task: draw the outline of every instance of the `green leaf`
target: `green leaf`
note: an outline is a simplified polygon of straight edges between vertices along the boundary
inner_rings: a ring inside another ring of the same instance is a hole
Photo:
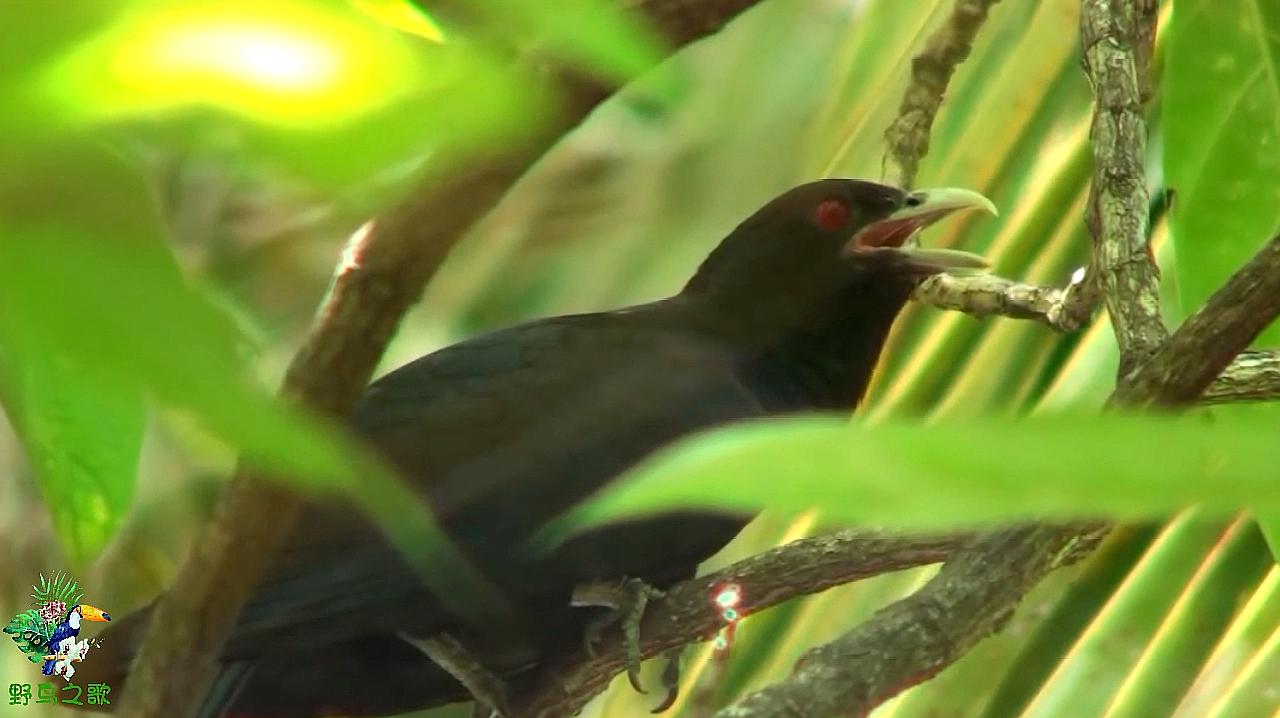
[[[505,34],[518,45],[550,51],[615,81],[624,81],[651,67],[661,58],[656,37],[636,14],[628,14],[618,4],[601,0],[557,0],[553,11],[543,0],[471,0],[471,4],[486,15],[492,30]]]
[[[1274,440],[1275,426],[1223,416],[1207,423],[1203,417],[1109,416],[1006,417],[930,424],[902,420],[867,426],[825,417],[753,422],[709,432],[685,441],[647,461],[613,488],[571,514],[565,524],[581,526],[678,507],[709,507],[755,511],[764,508],[796,512],[820,506],[824,517],[853,524],[910,529],[942,529],[1032,518],[1060,519],[1089,517],[1132,518],[1164,515],[1194,503],[1223,513],[1243,506],[1280,507],[1280,484],[1274,480],[1280,447]]]
[[[3,392],[10,419],[27,450],[29,461],[64,551],[74,566],[90,562],[114,535],[132,499],[143,436],[145,408],[141,386],[135,382],[104,382],[90,357],[59,354],[9,357]]]
[[[1266,241],[1280,231],[1280,3],[1269,0],[1242,0],[1227,10],[1215,0],[1176,0],[1171,21],[1165,84],[1165,121],[1164,162],[1169,185],[1176,193],[1172,208],[1171,227],[1178,257],[1177,276],[1184,311],[1191,312]],[[1260,345],[1273,345],[1280,341],[1280,328],[1274,326],[1260,338]]]
[[[11,413],[23,417],[25,447],[44,473],[50,509],[71,534],[73,546],[98,547],[117,523],[132,488],[138,431],[136,414],[118,415],[142,390],[164,405],[191,412],[207,430],[236,447],[249,463],[275,477],[295,481],[309,491],[345,492],[376,519],[445,600],[495,601],[490,590],[442,536],[421,500],[337,426],[281,402],[255,382],[234,324],[201,293],[186,282],[165,241],[164,231],[147,187],[127,163],[99,144],[66,139],[9,156],[2,165],[13,173],[0,177],[0,264],[6,271],[0,286],[0,306],[23,309],[0,313],[0,345],[6,358],[0,380]],[[23,377],[44,377],[62,404],[30,403]],[[85,507],[78,482],[90,476],[101,486],[102,499]],[[108,446],[113,427],[126,423],[121,449]],[[94,457],[94,465],[82,465],[85,455]],[[62,374],[49,374],[51,364]]]

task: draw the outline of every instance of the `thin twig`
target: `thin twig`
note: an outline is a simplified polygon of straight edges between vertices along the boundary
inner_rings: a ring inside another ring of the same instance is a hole
[[[329,293],[306,340],[290,364],[281,394],[331,418],[345,416],[368,382],[378,360],[403,316],[454,244],[481,218],[540,156],[610,93],[608,88],[556,68],[546,69],[561,82],[564,100],[561,112],[537,131],[487,156],[436,156],[424,172],[420,188],[408,200],[365,229],[348,247]],[[220,650],[241,606],[300,511],[300,498],[242,465],[224,494],[211,520],[178,569],[171,588],[158,602],[130,676],[130,688],[121,704],[121,714],[141,718],[171,718],[188,715],[216,673]],[[673,48],[715,31],[757,0],[642,0],[635,10],[650,17]]]
[[[921,284],[913,296],[915,300],[943,309],[963,312],[977,318],[997,316],[1032,320],[1057,331],[1068,332],[1079,330],[1091,318],[1093,306],[1085,298],[1088,282],[1081,278],[1074,281],[1065,289],[1020,283],[1006,278],[988,274],[971,276],[936,275]],[[1200,398],[1198,403],[1209,404],[1272,401],[1280,399],[1280,352],[1272,351],[1241,352],[1214,381]]]
[[[919,164],[928,151],[932,126],[944,98],[947,87],[956,67],[968,57],[976,34],[985,21],[991,8],[999,0],[956,0],[952,13],[945,23],[926,41],[925,49],[913,58],[911,79],[895,119],[886,130],[887,151],[883,161],[882,174],[886,183],[909,189],[914,183]]]
[[[978,318],[995,315],[1036,321],[1058,331],[1071,332],[1080,329],[1092,318],[1093,305],[1076,300],[1082,296],[1083,279],[1072,282],[1066,289],[1021,283],[991,274],[980,274],[969,276],[955,276],[939,274],[924,280],[915,291],[913,299],[942,309],[960,311]]]

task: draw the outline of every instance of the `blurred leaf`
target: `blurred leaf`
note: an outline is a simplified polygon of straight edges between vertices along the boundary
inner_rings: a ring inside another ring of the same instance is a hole
[[[74,565],[81,566],[93,559],[114,535],[132,500],[143,435],[145,412],[141,385],[101,381],[91,356],[20,355],[26,341],[6,342],[5,332],[0,332],[0,397],[28,453],[28,457],[64,552]]]
[[[681,505],[756,510],[801,511],[818,505],[827,517],[850,523],[912,529],[941,528],[1030,518],[1153,517],[1196,503],[1223,512],[1246,506],[1280,507],[1280,486],[1273,481],[1280,448],[1274,440],[1274,426],[1220,417],[1209,423],[1201,417],[1130,416],[1112,415],[1003,418],[929,424],[901,421],[866,426],[831,418],[804,418],[746,423],[696,436],[644,463],[617,486],[572,514],[569,521],[580,526]]]
[[[314,436],[313,423],[279,406],[270,395],[254,383],[234,325],[185,282],[169,250],[149,189],[125,162],[100,145],[63,138],[58,146],[48,145],[3,162],[8,174],[0,180],[0,264],[7,274],[0,291],[5,306],[24,307],[24,312],[5,313],[0,328],[7,340],[24,349],[16,358],[30,361],[63,355],[94,364],[86,380],[127,395],[132,387],[143,387],[166,403],[198,413],[206,427],[237,445],[271,469],[337,484],[352,479],[344,448]]]
[[[1237,678],[1244,674],[1250,661],[1260,650],[1280,620],[1280,577],[1280,570],[1273,565],[1267,577],[1243,606],[1231,627],[1218,644],[1175,713],[1173,718],[1193,718],[1207,715],[1211,705],[1235,690],[1239,691],[1239,685],[1232,685]]]
[[[99,29],[116,10],[116,0],[80,0],[76,3],[55,5],[38,1],[8,2],[3,5],[3,40],[0,44],[0,101],[4,110],[0,115],[0,131],[7,137],[33,123],[34,117],[39,124],[48,121],[37,111],[41,109],[37,96],[37,80],[43,67]]]
[[[24,433],[29,453],[46,469],[92,471],[103,463],[112,473],[96,477],[117,499],[131,487],[127,461],[92,444],[48,443],[48,439],[91,439],[101,444],[113,425],[124,424],[121,454],[135,456],[139,416],[121,414],[142,388],[162,403],[194,413],[207,429],[237,447],[249,462],[277,477],[292,480],[311,491],[345,491],[379,522],[415,566],[446,601],[460,602],[462,610],[497,599],[445,540],[419,498],[339,428],[280,402],[254,382],[234,325],[184,279],[169,250],[149,190],[128,164],[99,144],[62,138],[58,143],[9,153],[0,163],[7,173],[0,177],[0,306],[23,308],[0,313],[0,347],[5,347],[7,398],[20,397],[17,414],[32,431]],[[52,362],[71,376],[58,376],[61,404],[26,402],[47,397],[25,396],[23,378]],[[90,514],[100,525],[94,538],[100,546],[104,526],[113,527],[120,516]],[[46,485],[63,488],[82,477],[75,473],[46,478]],[[88,502],[90,513],[120,507],[120,500]],[[95,451],[95,468],[77,465],[89,451]],[[79,499],[62,494],[49,504]],[[81,437],[65,435],[80,426]],[[57,511],[84,511],[70,505]]]
[[[1057,671],[1067,664],[1063,659],[1078,643],[1080,636],[1096,623],[1097,616],[1122,582],[1131,574],[1135,564],[1149,547],[1158,527],[1151,525],[1116,527],[1055,604],[1021,642],[1021,652],[1000,678],[983,710],[977,714],[985,718],[1002,718],[1020,714]]]
[[[1275,557],[1280,558],[1280,513],[1274,512],[1266,512],[1256,516],[1256,520],[1272,554]]]
[[[1272,563],[1264,541],[1253,521],[1241,517],[1226,533],[1183,590],[1141,658],[1128,674],[1105,714],[1107,718],[1134,718],[1153,715],[1171,715],[1188,690],[1219,639],[1247,600],[1256,590]]]
[[[1029,686],[1034,699],[1016,713],[1030,718],[1075,718],[1080,715],[1102,715],[1129,676],[1186,585],[1193,579],[1196,569],[1222,538],[1225,532],[1223,522],[1206,520],[1202,512],[1188,511],[1167,524],[1101,609],[1084,628],[1073,636],[1073,644],[1049,677],[1037,686]],[[991,717],[1010,715],[992,711]]]
[[[1171,222],[1178,257],[1177,272],[1184,313],[1192,311],[1260,247],[1280,230],[1280,5],[1271,0],[1243,0],[1228,11],[1215,0],[1177,0],[1171,21],[1166,78],[1164,164],[1170,186],[1175,192]],[[1258,341],[1265,346],[1280,343],[1280,328],[1273,326]]]
[[[194,136],[240,136],[254,162],[283,166],[295,175],[321,187],[340,188],[402,163],[411,163],[444,144],[491,145],[512,134],[536,130],[544,116],[545,78],[535,77],[525,67],[461,36],[442,44],[397,32],[380,20],[392,7],[384,3],[362,7],[310,0],[263,3],[240,0],[173,2],[150,0],[122,4],[83,41],[47,58],[27,79],[25,121],[33,126],[84,129],[148,122],[164,125],[153,133],[158,141],[175,130]]]
[[[443,42],[445,38],[442,30],[425,9],[408,0],[348,0],[355,8],[384,24],[410,34],[417,35],[436,42]]]
[[[476,10],[483,13],[494,31],[504,34],[519,46],[551,52],[614,81],[625,81],[654,65],[661,57],[658,40],[638,15],[624,11],[625,4],[598,0],[557,0],[552,10],[543,0],[467,0]]]

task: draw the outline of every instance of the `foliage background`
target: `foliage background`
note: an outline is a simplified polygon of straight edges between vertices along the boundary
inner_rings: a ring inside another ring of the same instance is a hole
[[[537,102],[538,85],[508,71],[484,34],[445,37],[407,3],[85,3],[59,8],[20,0],[2,52],[6,172],[0,187],[4,218],[0,388],[14,430],[0,432],[0,530],[12,558],[0,564],[0,610],[17,613],[39,571],[61,566],[78,573],[91,601],[121,616],[162,589],[230,470],[235,446],[269,460],[316,444],[316,431],[275,408],[257,386],[274,386],[324,288],[344,237],[406,190],[414,163],[444,142],[495,143],[538,118],[511,115],[516,102]],[[541,162],[451,256],[383,360],[385,369],[478,331],[531,317],[617,306],[670,294],[733,224],[782,189],[818,176],[880,176],[883,132],[897,109],[913,55],[951,9],[943,0],[766,0],[718,35],[689,48],[603,106]],[[1054,575],[1032,595],[1005,629],[941,676],[881,708],[876,716],[1260,716],[1280,709],[1280,576],[1253,521],[1195,511],[1119,529],[1089,562]],[[1232,13],[1207,0],[1176,0],[1162,15],[1149,113],[1153,236],[1169,319],[1185,315],[1277,229],[1280,209],[1280,9],[1264,0],[1240,0]],[[1000,275],[1061,286],[1088,256],[1083,211],[1088,189],[1090,91],[1079,68],[1078,3],[1072,0],[998,2],[949,91],[917,184],[968,186],[989,195],[1004,211],[999,221],[974,216],[936,228],[924,241],[985,253]],[[1117,358],[1105,317],[1074,336],[1006,318],[983,321],[916,305],[900,323],[862,415],[869,422],[909,416],[952,422],[1099,406],[1112,387]],[[724,701],[784,676],[801,651],[857,623],[930,575],[923,569],[846,586],[747,618],[723,677],[711,682],[707,649],[691,654],[678,715],[694,715],[699,700]],[[159,40],[213,16],[227,21],[231,37],[251,27],[315,38],[356,74],[333,74],[309,95],[307,73],[279,74],[281,49],[245,71],[183,65],[185,55]],[[558,17],[513,0],[488,32],[540,39],[588,67],[625,76],[649,51],[644,31],[589,2]],[[821,508],[799,516],[765,512],[712,566],[826,527]],[[651,701],[619,685],[587,709],[592,715],[630,715]],[[1274,429],[1270,406],[1202,411],[1204,419]],[[118,254],[45,254],[53,236],[85,236],[88,247],[131,248]],[[0,651],[0,675],[15,681],[30,670],[16,650]],[[1098,455],[1099,486],[1120,457]],[[341,481],[343,456],[327,456],[325,466]],[[237,80],[274,66],[269,82]]]

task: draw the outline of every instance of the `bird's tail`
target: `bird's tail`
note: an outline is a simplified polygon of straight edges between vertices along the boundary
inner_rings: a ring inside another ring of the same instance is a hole
[[[52,675],[54,670],[55,665],[55,661],[51,660],[45,660],[42,666],[41,670],[43,675]]]
[[[224,718],[249,678],[256,663],[252,661],[234,661],[222,665],[221,669],[206,693],[204,700],[196,714],[197,718]]]

